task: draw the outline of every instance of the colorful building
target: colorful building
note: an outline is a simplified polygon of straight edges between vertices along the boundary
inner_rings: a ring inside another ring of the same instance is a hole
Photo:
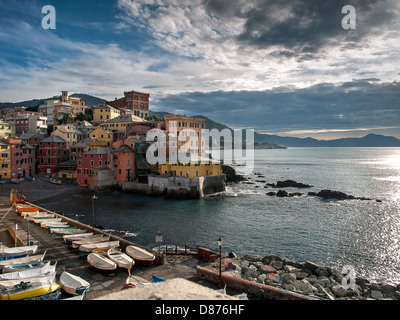
[[[121,112],[117,109],[109,105],[99,105],[93,109],[93,123],[97,123],[98,124],[117,117],[120,116]]]
[[[47,138],[42,140],[41,140],[38,147],[37,158],[37,172],[40,172],[50,174],[55,173],[59,171],[59,164],[68,160],[69,160],[69,150],[66,145],[66,141],[58,136],[51,136]]]
[[[130,182],[134,180],[135,176],[135,150],[127,145],[123,145],[118,148],[112,151],[114,164],[116,182]]]
[[[0,139],[0,180],[6,180],[11,179],[12,175],[11,174],[11,145],[2,139]]]
[[[120,109],[126,108],[127,109],[133,110],[134,114],[135,115],[142,118],[149,118],[149,105],[150,93],[145,93],[139,92],[132,90],[133,91],[124,92],[124,97],[117,99],[116,97],[114,101],[108,101],[107,104],[115,108]]]
[[[0,120],[0,138],[4,137],[9,138],[15,137],[16,133],[15,128],[15,124],[5,122],[5,121]]]
[[[145,120],[137,116],[130,114],[125,114],[108,120],[100,124],[100,128],[101,127],[109,131],[121,131],[126,132],[128,126],[143,124],[145,123]]]
[[[89,137],[90,141],[89,142],[90,146],[95,147],[111,147],[113,142],[113,134],[112,132],[107,130],[100,127],[98,127],[89,133]]]
[[[112,169],[113,162],[112,159],[111,148],[102,148],[100,147],[84,153],[81,158],[77,159],[77,185],[84,187],[92,187],[94,182],[93,178],[94,174],[96,168],[109,167],[107,168]]]

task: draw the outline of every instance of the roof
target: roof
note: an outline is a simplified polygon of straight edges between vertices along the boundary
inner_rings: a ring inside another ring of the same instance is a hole
[[[54,136],[50,136],[45,139],[44,139],[40,142],[49,143],[53,143],[51,142],[58,143],[65,143],[66,141],[60,137],[55,135]]]
[[[86,138],[74,144],[73,147],[77,146],[79,147],[90,146],[90,139],[88,138]]]
[[[121,115],[117,117],[110,119],[102,123],[108,123],[125,122],[145,122],[145,120],[144,119],[134,115],[130,114],[124,114],[126,115]]]
[[[27,133],[20,135],[18,138],[22,140],[26,140],[34,138],[42,139],[46,138],[46,135],[38,133]]]
[[[68,161],[67,161],[60,163],[59,164],[60,167],[76,167],[76,160],[70,160]]]
[[[133,151],[135,150],[130,147],[126,145],[123,145],[118,148],[111,151],[113,152],[135,152]]]
[[[101,148],[96,148],[90,151],[88,151],[82,154],[106,154],[110,153],[111,149],[109,148],[105,148],[99,147]]]

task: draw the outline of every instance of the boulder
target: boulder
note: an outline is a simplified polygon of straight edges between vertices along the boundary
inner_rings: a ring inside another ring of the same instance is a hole
[[[261,260],[260,256],[253,254],[247,254],[243,256],[243,259],[248,261],[251,262],[261,261]]]
[[[271,260],[278,261],[282,261],[283,263],[283,259],[280,257],[276,255],[272,255],[274,254],[270,255],[267,255],[265,256],[261,259],[264,264],[269,264]]]
[[[380,291],[376,290],[371,290],[371,297],[372,299],[376,299],[377,300],[385,298],[383,296],[383,295]]]
[[[277,197],[287,197],[289,196],[288,192],[287,192],[284,190],[279,190],[276,194]]]
[[[285,188],[289,187],[302,188],[310,188],[313,186],[297,182],[293,180],[286,180],[284,181],[279,181],[275,184],[265,184],[268,186],[275,188]]]
[[[281,277],[283,282],[288,284],[292,282],[296,281],[297,278],[295,274],[293,273],[284,273],[286,274],[282,274]]]
[[[303,265],[303,269],[307,269],[313,272],[317,269],[321,267],[320,265],[319,267],[319,265],[309,261],[306,261]]]
[[[226,180],[227,183],[231,182],[236,183],[247,180],[245,177],[236,173],[235,169],[227,165],[222,165],[222,173],[225,174]]]
[[[266,195],[271,196],[275,196],[276,194],[276,192],[269,192],[267,193],[266,194]]]
[[[318,268],[314,270],[314,274],[316,274],[318,276],[323,276],[328,277],[330,276],[330,272],[328,268],[322,267],[318,267]]]
[[[319,291],[318,290],[318,289],[310,284],[307,280],[303,279],[303,280],[294,281],[290,283],[292,285],[298,290],[304,293],[304,294],[308,294]]]
[[[331,290],[337,297],[346,297],[348,294],[347,290],[341,285],[336,285],[332,287]]]
[[[307,276],[308,278],[308,273],[300,271],[294,271],[296,272],[292,272],[296,275],[297,280],[301,280],[306,278]]]
[[[274,272],[276,272],[276,270],[273,266],[267,265],[261,265],[258,269],[259,272],[263,274]]]
[[[278,270],[282,269],[283,267],[283,262],[281,261],[272,260],[270,263],[271,266]]]

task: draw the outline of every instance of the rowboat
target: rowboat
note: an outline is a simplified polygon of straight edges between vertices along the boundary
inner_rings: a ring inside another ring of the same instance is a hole
[[[154,283],[166,281],[167,279],[157,276],[153,275],[152,278],[152,282]]]
[[[36,252],[39,246],[39,241],[36,245],[28,246],[5,248],[0,249],[0,261],[3,260],[7,260],[27,256]]]
[[[143,264],[148,265],[152,265],[154,260],[155,260],[155,255],[152,253],[142,248],[133,245],[129,245],[126,249],[126,253],[136,261]]]
[[[51,265],[40,268],[21,271],[18,271],[10,273],[0,274],[0,281],[5,280],[18,280],[22,281],[31,278],[44,277],[48,276],[53,275],[56,273],[56,265],[57,263],[53,264],[55,265]]]
[[[39,220],[34,219],[34,222],[39,224],[41,227],[45,227],[46,225],[47,224],[59,222],[61,222],[62,218],[52,218],[50,219],[37,219]]]
[[[8,273],[12,272],[21,271],[32,269],[40,268],[51,265],[50,264],[50,260],[46,260],[44,261],[40,261],[23,263],[19,264],[12,264],[4,266],[3,267],[2,269],[3,273]]]
[[[84,233],[87,231],[80,229],[68,229],[62,228],[64,229],[53,229],[49,231],[51,232],[53,237],[60,237],[66,235],[79,234]]]
[[[59,294],[57,294],[61,287],[60,285],[54,282],[46,283],[35,283],[31,284],[28,282],[25,283],[23,282],[11,288],[4,288],[1,292],[1,300],[15,300],[30,299],[37,298],[34,300],[40,299],[39,297],[46,295],[47,298],[50,293],[56,293],[52,299],[58,299]]]
[[[117,264],[109,259],[103,254],[95,253],[91,253],[87,256],[87,260],[90,265],[100,270],[107,271],[111,271],[116,269],[117,268]]]
[[[92,233],[83,233],[81,234],[76,234],[68,235],[64,235],[63,238],[66,244],[71,245],[73,241],[78,240],[90,238],[95,237],[100,237],[104,235],[95,235]]]
[[[29,215],[29,221],[34,221],[32,222],[39,223],[41,221],[48,219],[52,219],[56,216],[54,214],[50,214],[45,212],[39,212],[38,214],[34,215]]]
[[[18,264],[31,262],[42,261],[47,251],[47,250],[41,255],[36,255],[19,258],[0,261],[0,267],[1,267],[13,264]]]
[[[24,213],[32,213],[40,210],[39,209],[38,207],[33,207],[29,205],[16,205],[16,209],[17,213],[21,214]]]
[[[40,225],[41,227],[46,229],[47,228],[50,226],[55,226],[53,227],[57,226],[61,227],[63,226],[68,227],[68,223],[67,222],[57,221],[49,222],[45,221],[47,222],[41,222]]]
[[[151,284],[152,283],[143,278],[136,276],[129,275],[127,279],[126,280],[125,285],[120,289],[122,290],[131,288],[135,288],[137,286],[143,286]]]
[[[74,241],[72,241],[72,248],[76,249],[85,244],[91,244],[104,242],[109,241],[110,237],[105,237],[102,235],[100,236],[95,237],[91,238],[81,239]]]
[[[56,280],[56,273],[53,273],[48,275],[35,277],[31,277],[23,279],[0,280],[0,289],[2,290],[5,288],[11,288],[19,284],[29,282],[30,284],[37,283],[48,283],[55,282]]]
[[[95,243],[91,244],[92,243],[86,244],[84,244],[79,247],[79,252],[82,254],[90,253],[94,250],[105,250],[105,251],[112,248],[113,249],[118,248],[120,243],[117,239],[117,241],[108,241],[99,243]]]
[[[60,185],[62,182],[62,181],[57,179],[51,178],[49,178],[49,182],[51,183]]]
[[[130,257],[126,254],[120,251],[113,249],[109,249],[107,252],[107,256],[108,258],[116,263],[118,267],[123,268],[125,268],[129,270],[132,268],[135,263],[135,261]]]
[[[87,292],[88,292],[90,285],[87,281],[79,277],[68,272],[64,271],[61,275],[59,281],[62,286],[63,289],[68,293],[74,295],[81,295]]]

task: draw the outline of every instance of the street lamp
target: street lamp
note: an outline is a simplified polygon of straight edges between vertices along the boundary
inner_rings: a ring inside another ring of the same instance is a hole
[[[223,240],[221,236],[218,240],[219,249],[220,253],[219,272],[219,284],[221,287],[222,283],[222,250]]]
[[[93,231],[95,227],[94,222],[94,200],[98,199],[98,196],[97,198],[94,194],[91,199],[92,199],[92,223]]]
[[[161,256],[161,250],[160,246],[162,241],[162,236],[161,231],[158,231],[158,233],[156,237],[156,243],[158,243],[159,247],[159,256]]]

